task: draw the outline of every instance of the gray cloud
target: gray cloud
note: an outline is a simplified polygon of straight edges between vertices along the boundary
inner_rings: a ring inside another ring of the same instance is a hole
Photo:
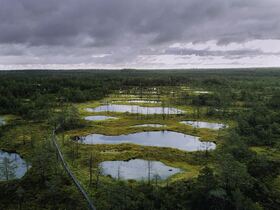
[[[241,41],[245,39],[262,38],[280,38],[280,17],[279,13],[280,7],[280,2],[275,0],[231,0],[227,1],[221,0],[143,0],[69,0],[62,0],[58,1],[52,0],[1,0],[0,11],[0,28],[1,32],[0,37],[0,42],[5,43],[27,43],[31,45],[41,45],[78,44],[77,41],[87,37],[91,39],[93,45],[102,46],[114,44],[128,35],[135,40],[139,34],[149,35],[153,35],[150,41],[153,43],[158,43],[177,40],[194,41],[203,41],[211,39],[215,39],[221,42]]]
[[[216,40],[218,44],[223,45],[234,42],[243,42],[256,39],[280,39],[280,0],[164,0],[46,0],[0,0],[0,47],[0,56],[31,56],[48,57],[49,63],[56,62],[56,57],[52,61],[51,56],[62,58],[67,57],[74,57],[77,62],[88,62],[114,63],[129,62],[144,53],[148,54],[152,51],[160,55],[166,47],[166,53],[176,54],[175,49],[168,49],[168,45],[177,42],[189,42],[196,43]],[[248,49],[239,51],[229,51],[223,56],[239,56],[248,55],[253,56],[262,54],[261,51]],[[221,52],[212,52],[201,50],[185,49],[183,53],[201,56],[211,55],[220,56]],[[98,59],[91,57],[91,54],[108,53],[113,55]],[[57,55],[51,55],[55,51]]]
[[[235,59],[241,57],[251,57],[263,55],[274,55],[279,56],[280,54],[280,52],[276,53],[270,52],[268,53],[263,51],[259,49],[251,49],[231,50],[213,50],[205,49],[201,50],[185,48],[169,48],[165,50],[163,54],[168,55],[193,55],[202,57],[213,56],[220,56],[228,58],[233,58]]]

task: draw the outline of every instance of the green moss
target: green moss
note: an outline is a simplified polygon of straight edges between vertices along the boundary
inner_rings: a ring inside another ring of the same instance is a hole
[[[101,115],[110,116],[118,118],[113,120],[95,121],[90,121],[82,120],[86,126],[82,129],[72,130],[65,133],[66,142],[63,147],[64,152],[69,154],[73,148],[78,148],[79,156],[75,160],[67,159],[71,162],[71,166],[83,183],[87,183],[89,175],[88,162],[91,153],[98,153],[98,163],[109,160],[126,160],[138,158],[160,161],[168,165],[182,169],[182,172],[171,177],[167,180],[172,182],[180,180],[193,178],[197,176],[201,167],[205,162],[198,160],[197,156],[205,156],[204,152],[185,152],[177,149],[135,145],[136,144],[101,145],[87,145],[76,143],[70,140],[73,136],[84,136],[93,133],[107,135],[117,135],[128,134],[147,131],[155,131],[168,130],[183,133],[200,137],[202,141],[214,141],[219,145],[220,138],[227,130],[196,129],[189,125],[179,123],[184,120],[196,120],[212,122],[221,122],[220,120],[207,118],[203,115],[198,119],[193,118],[194,108],[189,106],[176,106],[174,107],[186,111],[186,114],[180,115],[146,115],[126,113],[108,112],[97,113],[87,112],[85,108],[94,108],[102,104],[110,103],[113,101],[118,101],[118,104],[124,104],[144,106],[154,107],[161,106],[161,104],[135,103],[128,103],[128,100],[139,99],[139,97],[132,95],[112,95],[100,101],[93,101],[85,103],[76,104],[82,118],[88,116]],[[140,124],[161,124],[166,126],[161,128],[145,127],[132,127]],[[164,101],[169,99],[165,96],[161,96],[160,100]],[[148,100],[158,100],[159,98],[152,96]],[[108,182],[113,180],[103,177],[104,181]],[[226,124],[232,125],[235,123],[227,121]]]
[[[263,146],[253,146],[255,147],[250,147],[250,149],[258,154],[258,155],[262,155],[267,157],[268,158],[272,160],[276,160],[276,161],[280,160],[280,150],[276,148],[267,147]]]
[[[13,125],[3,132],[0,143],[0,149],[19,153],[21,156],[30,161],[32,160],[33,154],[33,143],[39,142],[45,139],[49,136],[51,131],[49,127],[49,126],[43,124],[37,123],[31,123],[20,120],[19,120],[16,125]]]

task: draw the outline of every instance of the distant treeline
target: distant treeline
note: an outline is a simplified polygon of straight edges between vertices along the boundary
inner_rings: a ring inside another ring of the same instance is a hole
[[[43,118],[42,110],[55,106],[59,103],[70,102],[82,102],[90,100],[98,100],[118,89],[128,89],[132,87],[137,87],[144,88],[158,86],[172,86],[185,85],[213,90],[217,93],[222,93],[211,96],[198,96],[192,100],[192,105],[216,105],[224,101],[224,96],[229,100],[242,100],[248,103],[255,103],[255,101],[262,101],[269,100],[268,96],[272,96],[278,91],[280,74],[280,71],[276,69],[244,69],[240,70],[236,69],[214,70],[160,70],[156,71],[146,70],[83,70],[71,70],[58,71],[50,70],[46,71],[38,70],[6,71],[0,71],[0,114],[13,114],[25,117],[32,118],[38,117],[38,113]],[[277,107],[277,103],[273,102]]]

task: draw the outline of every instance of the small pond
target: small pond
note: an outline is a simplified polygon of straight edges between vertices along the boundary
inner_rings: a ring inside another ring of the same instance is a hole
[[[0,126],[5,125],[5,121],[3,116],[2,118],[0,115]]]
[[[186,125],[190,125],[196,128],[206,128],[210,129],[217,130],[224,128],[226,128],[226,125],[225,125],[221,123],[211,123],[207,122],[195,121],[181,121],[183,122],[179,122]]]
[[[195,94],[208,94],[212,92],[206,91],[194,91]]]
[[[135,160],[123,161],[105,161],[100,164],[102,170],[102,174],[105,175],[109,175],[114,178],[119,179],[130,180],[128,179],[141,180],[148,180],[150,176],[151,180],[156,178],[157,176],[157,179],[162,180],[166,179],[171,176],[180,172],[181,172],[181,170],[177,168],[171,167],[166,165],[161,162],[157,161],[150,161],[139,159],[133,159]]]
[[[155,104],[156,103],[160,103],[160,101],[150,100],[130,100],[127,102],[132,103],[150,103]]]
[[[92,121],[101,121],[111,119],[118,119],[118,118],[106,116],[88,116],[84,118],[85,120]]]
[[[166,127],[166,125],[158,124],[143,124],[139,125],[131,126],[133,127],[150,127],[159,128]]]
[[[175,108],[161,107],[143,107],[135,105],[127,105],[111,104],[107,104],[109,105],[104,105],[94,108],[86,108],[86,111],[93,112],[125,112],[143,114],[180,114],[184,113],[183,111]]]
[[[115,136],[108,136],[100,134],[92,134],[83,137],[79,137],[78,140],[80,143],[89,144],[118,144],[129,143],[147,146],[166,147],[174,148],[186,151],[197,151],[215,149],[216,145],[212,142],[201,142],[198,137],[171,131],[153,131],[151,132],[141,132],[132,134]]]
[[[5,181],[9,180],[16,179],[23,177],[27,171],[30,167],[31,166],[16,153],[10,153],[0,150],[0,181]]]

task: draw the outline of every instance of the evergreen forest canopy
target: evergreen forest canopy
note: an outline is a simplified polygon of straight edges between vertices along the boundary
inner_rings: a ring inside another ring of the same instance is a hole
[[[192,118],[208,120],[221,120],[233,122],[229,128],[216,137],[217,149],[206,152],[174,152],[175,157],[169,157],[171,162],[178,158],[183,161],[188,160],[199,168],[195,177],[157,183],[116,180],[107,181],[100,178],[99,172],[93,173],[94,179],[91,187],[87,187],[97,209],[115,209],[186,210],[223,209],[254,210],[258,209],[273,210],[280,209],[280,69],[249,69],[173,70],[111,70],[38,71],[34,70],[10,71],[0,71],[0,116],[6,116],[7,123],[0,127],[0,150],[8,152],[16,152],[33,165],[23,178],[0,181],[0,209],[87,209],[87,205],[81,195],[63,169],[56,156],[53,146],[49,140],[54,126],[60,125],[57,135],[62,138],[61,145],[65,145],[65,156],[76,173],[88,163],[81,151],[88,151],[83,147],[75,149],[69,142],[64,143],[64,136],[73,130],[85,130],[92,125],[81,119],[78,107],[85,103],[100,101],[119,91],[141,94],[157,87],[160,91],[156,94],[165,96],[170,107],[189,107],[193,112]],[[190,94],[178,91],[180,86],[186,86],[192,89],[209,91],[213,94]],[[84,184],[88,178],[84,175],[78,175],[79,180]],[[94,154],[95,162],[99,162],[101,158],[98,153]],[[122,148],[124,156],[130,153],[128,149]],[[2,164],[0,172],[10,168]],[[168,97],[165,92],[174,92]],[[155,154],[147,154],[149,158]]]

